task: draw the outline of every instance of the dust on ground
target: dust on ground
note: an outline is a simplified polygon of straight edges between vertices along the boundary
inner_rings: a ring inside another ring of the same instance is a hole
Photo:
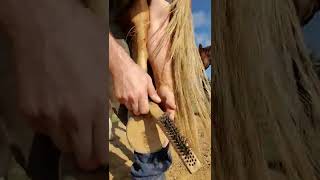
[[[130,168],[132,164],[133,152],[127,140],[125,126],[118,121],[113,123],[113,140],[109,142],[109,158],[110,156],[109,165],[109,178],[112,180],[130,180]],[[167,180],[195,180],[193,179],[202,180],[211,180],[211,139],[206,135],[200,131],[200,152],[199,159],[203,165],[200,170],[193,174],[190,174],[172,147],[170,149],[173,159],[173,163],[166,175]]]

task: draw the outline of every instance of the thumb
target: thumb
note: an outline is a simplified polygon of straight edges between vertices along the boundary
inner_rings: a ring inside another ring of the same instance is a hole
[[[165,112],[169,113],[169,118],[172,120],[176,119],[175,118],[175,110],[169,109]]]
[[[175,99],[174,96],[173,92],[167,91],[166,94],[166,99],[165,103],[167,108],[174,110],[176,109]]]
[[[160,95],[162,98],[163,102],[167,109],[169,108],[170,109],[174,110],[176,109],[175,98],[173,90],[167,86],[161,86],[158,91]]]
[[[168,91],[166,94],[166,98],[165,103],[166,112],[170,114],[169,115],[170,119],[174,120],[175,113],[176,107],[175,100],[174,96],[172,92]]]
[[[152,98],[150,99],[156,103],[160,103],[161,101],[161,99],[157,93],[153,85],[152,81],[149,81],[147,89],[149,97]]]

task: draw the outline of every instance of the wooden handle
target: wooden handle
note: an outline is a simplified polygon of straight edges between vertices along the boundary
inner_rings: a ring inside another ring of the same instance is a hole
[[[153,102],[149,102],[150,111],[150,115],[156,119],[159,119],[164,113],[159,106],[159,105]]]

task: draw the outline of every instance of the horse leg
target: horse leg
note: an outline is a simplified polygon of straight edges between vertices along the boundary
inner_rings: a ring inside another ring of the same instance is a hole
[[[149,26],[149,9],[148,5],[147,0],[135,0],[132,6],[129,11],[130,19],[133,24],[135,27],[136,36],[134,37],[133,44],[133,56],[137,64],[145,70],[147,71],[147,61],[148,57],[147,46],[147,34]]]

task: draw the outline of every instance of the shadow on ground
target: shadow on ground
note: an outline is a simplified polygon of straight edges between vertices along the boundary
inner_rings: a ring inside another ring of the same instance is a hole
[[[127,180],[131,179],[130,176],[130,168],[132,164],[133,152],[130,148],[127,141],[126,136],[126,132],[125,127],[122,123],[118,122],[114,123],[113,123],[112,127],[113,135],[112,141],[109,142],[109,178],[112,180]]]

